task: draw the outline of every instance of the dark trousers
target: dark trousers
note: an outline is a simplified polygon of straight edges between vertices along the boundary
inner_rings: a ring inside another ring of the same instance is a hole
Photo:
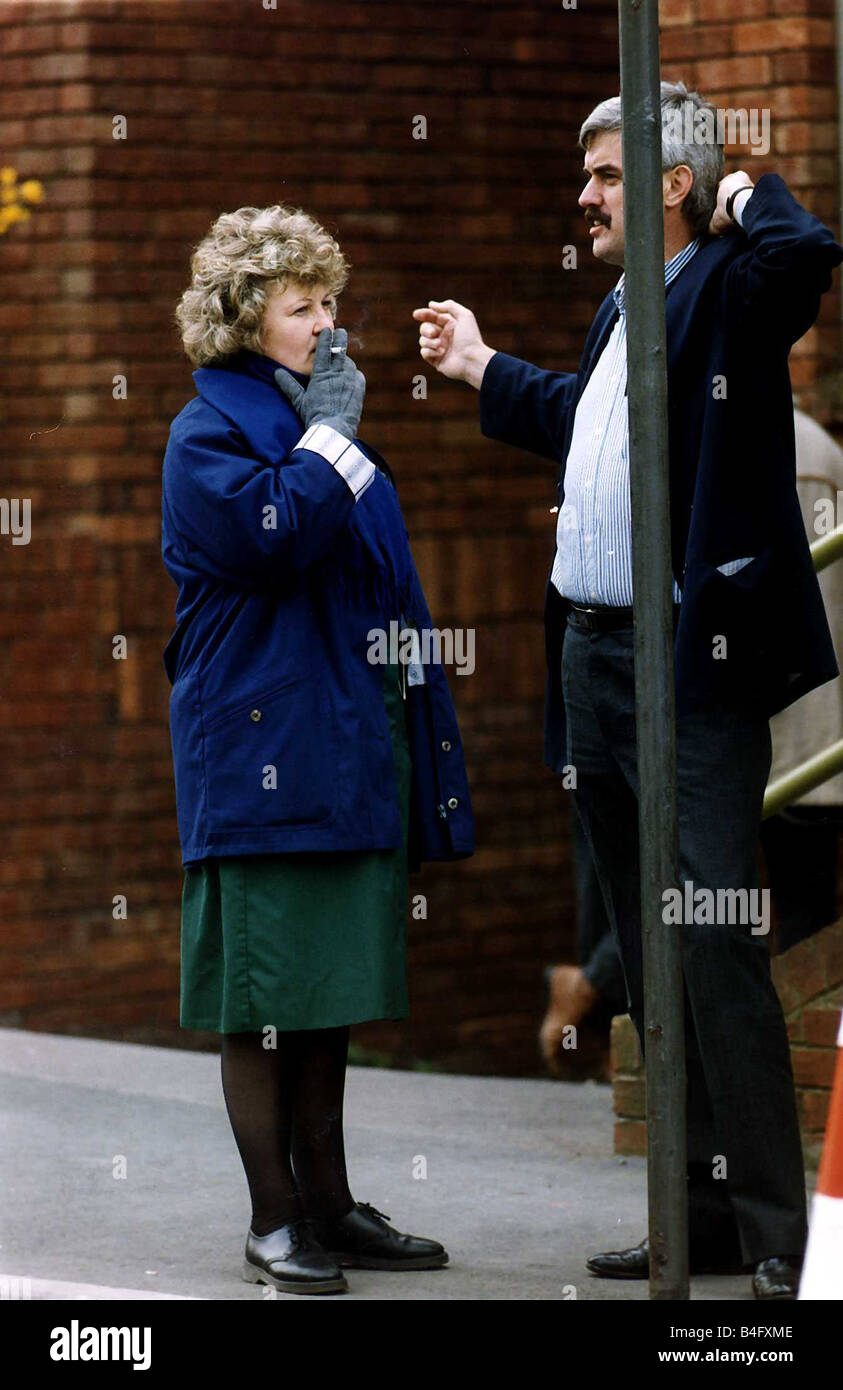
[[[609,919],[602,889],[580,815],[571,802],[571,824],[577,899],[577,948],[578,962],[584,974],[601,998],[597,1008],[606,1019],[627,1012],[627,993],[622,964]]]
[[[686,1036],[689,1233],[692,1252],[738,1251],[746,1265],[775,1254],[802,1254],[806,1233],[805,1180],[788,1041],[782,1010],[771,977],[767,937],[752,934],[752,923],[701,925],[682,925]],[[567,723],[567,762],[576,769],[575,801],[593,854],[624,969],[630,1013],[645,1048],[640,905],[633,629],[604,633],[584,632],[568,624],[563,650],[562,681]],[[677,719],[677,794],[681,883],[691,879],[696,889],[758,888],[758,846],[762,801],[771,763],[769,720],[747,710],[711,707]],[[714,1178],[715,1163],[722,1172],[724,1158],[727,1177]]]

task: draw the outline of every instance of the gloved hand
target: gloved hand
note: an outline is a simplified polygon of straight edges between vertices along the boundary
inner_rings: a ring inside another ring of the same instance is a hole
[[[366,385],[365,378],[347,354],[347,330],[326,328],[319,334],[310,381],[305,389],[282,367],[274,372],[276,384],[303,421],[306,429],[315,424],[326,424],[351,440],[355,437],[362,412]]]

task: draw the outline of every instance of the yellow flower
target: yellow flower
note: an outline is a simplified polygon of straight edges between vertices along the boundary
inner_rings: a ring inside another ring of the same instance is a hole
[[[43,185],[37,179],[28,179],[18,186],[17,181],[17,171],[10,166],[0,167],[0,236],[14,223],[30,220],[31,212],[22,204],[21,200],[35,204],[40,203],[44,197]]]
[[[9,226],[16,222],[21,222],[29,219],[31,215],[28,210],[16,204],[12,204],[0,209],[0,228],[3,232]]]

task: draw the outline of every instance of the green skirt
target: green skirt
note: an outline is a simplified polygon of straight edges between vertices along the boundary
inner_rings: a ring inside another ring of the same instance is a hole
[[[326,1028],[379,1019],[404,1019],[409,1013],[406,978],[407,846],[411,766],[398,664],[384,667],[384,701],[389,720],[401,806],[404,845],[394,850],[292,853],[211,858],[186,868],[182,897],[180,1023],[185,1028],[218,1032],[259,1031],[270,1025],[281,1031]]]

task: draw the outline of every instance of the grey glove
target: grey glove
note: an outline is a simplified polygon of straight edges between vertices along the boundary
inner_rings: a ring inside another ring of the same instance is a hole
[[[319,334],[312,372],[307,388],[303,388],[288,371],[280,367],[274,374],[276,384],[303,421],[306,429],[316,424],[325,424],[351,440],[355,437],[362,412],[366,385],[365,378],[347,354],[347,331],[343,329],[325,329]]]

